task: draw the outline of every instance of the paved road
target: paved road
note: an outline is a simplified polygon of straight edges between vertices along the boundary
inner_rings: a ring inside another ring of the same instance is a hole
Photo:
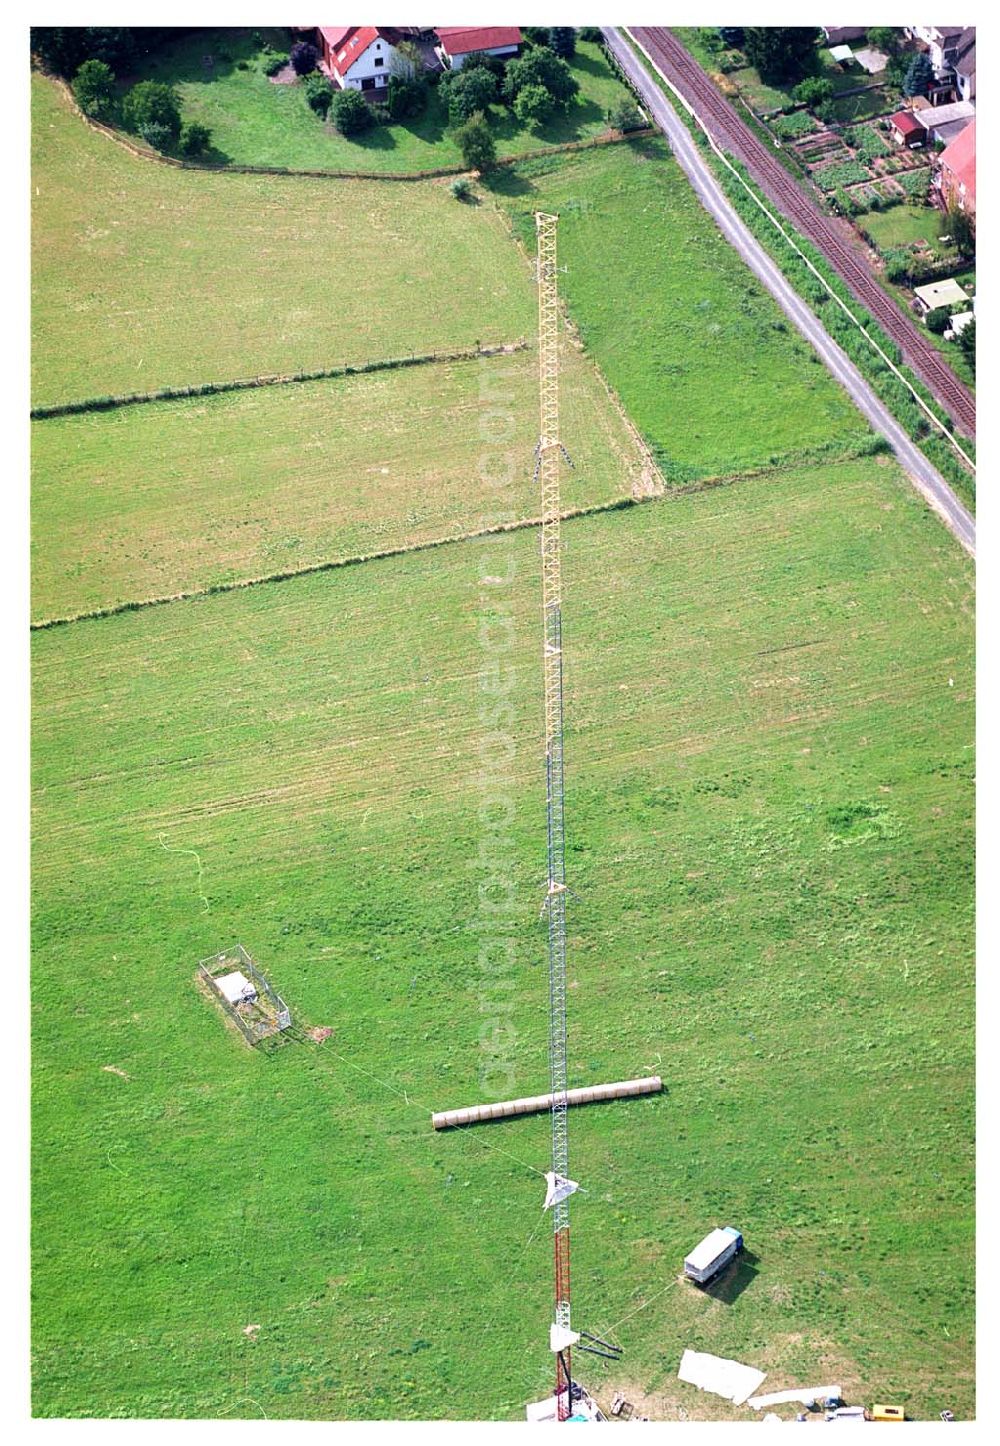
[[[721,93],[671,31],[663,28],[630,27],[631,32],[651,57],[660,71],[696,110],[718,144],[742,161],[774,204],[819,247],[855,297],[872,314],[900,348],[906,362],[926,384],[962,432],[974,439],[976,422],[975,400],[922,330],[890,299],[845,233],[845,225],[832,218],[794,182],[771,146],[759,137]]]
[[[650,113],[667,138],[677,159],[687,174],[697,195],[726,237],[846,390],[877,432],[886,437],[914,485],[969,553],[975,555],[975,520],[923,453],[914,445],[853,364],[784,277],[780,270],[735,212],[688,131],[647,71],[615,28],[603,28],[608,43],[644,99]]]

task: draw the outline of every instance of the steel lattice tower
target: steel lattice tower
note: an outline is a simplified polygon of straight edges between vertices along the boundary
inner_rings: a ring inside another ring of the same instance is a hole
[[[551,1094],[552,1172],[568,1179],[566,975],[565,877],[560,538],[560,472],[563,453],[559,437],[558,356],[557,216],[536,212],[539,313],[540,434],[537,455],[537,472],[541,483],[542,519],[543,648],[548,870],[547,897],[549,992],[549,1053]],[[565,1198],[553,1206],[555,1274],[554,1325],[568,1333],[570,1327],[569,1201]],[[571,1411],[569,1346],[557,1352],[556,1394],[557,1418],[565,1421]]]

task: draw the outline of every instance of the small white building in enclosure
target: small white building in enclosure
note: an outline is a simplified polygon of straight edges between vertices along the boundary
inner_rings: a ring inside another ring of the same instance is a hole
[[[239,943],[233,947],[199,963],[199,976],[218,1001],[222,1008],[250,1044],[256,1045],[280,1035],[292,1025],[291,1012],[246,949]]]
[[[214,982],[216,986],[230,1004],[250,1003],[257,999],[257,990],[248,978],[240,971],[237,970],[217,978]]]

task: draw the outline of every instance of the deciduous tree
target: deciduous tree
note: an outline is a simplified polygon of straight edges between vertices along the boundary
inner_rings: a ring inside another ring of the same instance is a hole
[[[166,83],[147,80],[138,83],[127,92],[122,104],[122,111],[126,126],[159,148],[165,135],[170,140],[177,140],[181,127],[180,106],[176,92]]]
[[[540,126],[550,119],[556,108],[556,104],[551,94],[543,85],[531,84],[520,90],[514,102],[514,111],[517,117],[522,123]]]
[[[96,119],[107,120],[113,113],[115,105],[115,77],[110,67],[102,60],[93,59],[85,61],[79,68],[72,84],[74,96],[83,113]]]
[[[351,136],[363,133],[374,124],[374,117],[368,105],[356,89],[347,89],[337,92],[334,96],[331,107],[335,126],[344,136]]]
[[[817,44],[819,32],[816,27],[786,27],[761,26],[745,27],[744,52],[767,84],[778,84],[797,81],[815,70],[818,62]]]
[[[455,132],[455,139],[461,151],[465,165],[470,169],[485,174],[494,167],[496,159],[496,151],[494,139],[484,115],[477,112],[459,129]]]
[[[565,105],[575,97],[579,90],[579,83],[570,70],[568,65],[545,47],[529,50],[524,56],[508,63],[503,89],[503,95],[508,104],[513,105],[518,93],[528,85],[540,85],[550,92],[557,104]]]

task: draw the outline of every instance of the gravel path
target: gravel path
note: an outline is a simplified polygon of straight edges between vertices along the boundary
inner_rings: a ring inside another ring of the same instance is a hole
[[[605,38],[624,69],[642,95],[649,112],[667,138],[678,161],[687,174],[698,197],[726,237],[846,390],[877,432],[886,437],[917,490],[971,555],[975,554],[975,520],[935,468],[902,429],[852,363],[783,276],[779,268],[734,211],[688,131],[633,51],[614,27],[604,27]]]

